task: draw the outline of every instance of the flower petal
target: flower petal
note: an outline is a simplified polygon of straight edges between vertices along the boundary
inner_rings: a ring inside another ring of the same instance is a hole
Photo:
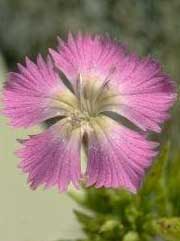
[[[97,187],[112,187],[116,188],[121,187],[127,189],[135,194],[141,183],[146,170],[151,164],[152,160],[156,153],[153,149],[157,146],[157,143],[151,142],[146,140],[145,137],[123,126],[107,117],[97,117],[96,121],[92,123],[94,131],[92,133],[89,137],[88,162],[87,171],[88,182],[88,186],[94,185]]]
[[[112,110],[112,109],[128,119],[143,130],[151,130],[157,132],[161,130],[160,126],[169,116],[168,112],[170,108],[176,100],[176,92],[174,84],[170,77],[164,73],[159,63],[150,57],[140,59],[135,53],[128,53],[126,48],[122,44],[105,37],[85,35],[80,34],[74,37],[70,34],[66,43],[59,39],[58,52],[51,50],[50,51],[57,67],[64,73],[74,86],[76,88],[80,73],[84,83],[89,80],[98,82],[99,89],[103,91],[102,87],[105,82],[113,94],[112,97],[107,99],[106,103],[102,100],[97,103],[100,107],[101,112]]]
[[[92,36],[87,34],[85,35],[78,34],[74,38],[70,32],[67,42],[63,42],[60,38],[59,40],[58,51],[51,50],[50,48],[50,52],[54,60],[57,67],[61,71],[62,71],[75,87],[77,85],[76,81],[78,80],[80,74],[83,76],[94,76],[99,77],[100,82],[104,82],[107,77],[112,73],[114,68],[116,68],[118,64],[120,59],[125,55],[126,49],[123,45],[107,37],[99,36],[100,35]],[[87,78],[83,78],[84,81]]]
[[[64,115],[64,108],[58,108],[58,102],[60,102],[60,98],[67,92],[66,87],[62,83],[58,75],[55,71],[52,63],[50,58],[48,56],[48,62],[46,63],[40,55],[37,59],[37,65],[27,58],[26,59],[26,67],[19,64],[19,73],[10,73],[8,81],[5,83],[4,96],[4,100],[5,108],[4,113],[10,118],[12,126],[21,127],[28,127],[58,115]]]
[[[23,146],[19,151],[18,149],[17,154],[22,160],[19,166],[24,172],[29,174],[28,181],[32,189],[36,189],[39,185],[43,184],[47,187],[57,185],[60,191],[65,191],[70,183],[71,182],[78,188],[78,182],[81,176],[80,159],[80,150],[81,146],[80,133],[80,129],[78,128],[72,130],[67,120],[63,119],[63,120],[59,122],[42,133],[37,135],[32,136],[28,139],[21,142]]]
[[[157,132],[161,131],[160,124],[170,117],[169,116],[168,112],[170,108],[174,103],[176,99],[176,94],[175,83],[171,80],[169,76],[163,73],[161,68],[159,64],[154,60],[150,58],[139,59],[136,55],[130,55],[127,59],[126,63],[122,69],[119,69],[119,78],[116,89],[118,89],[120,94],[119,97],[119,105],[116,106],[115,111],[128,119],[139,127],[144,130],[151,130]]]

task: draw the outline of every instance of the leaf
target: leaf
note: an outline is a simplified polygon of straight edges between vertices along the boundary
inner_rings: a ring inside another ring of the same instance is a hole
[[[168,199],[167,178],[167,166],[169,158],[169,152],[170,146],[168,142],[164,147],[160,154],[160,155],[150,170],[146,177],[143,188],[141,189],[139,193],[140,205],[143,209],[145,212],[149,212],[153,209],[154,213],[155,213],[161,216],[171,215],[171,211],[170,204]]]
[[[106,221],[105,221],[103,225],[102,225],[100,229],[100,233],[106,233],[110,232],[108,233],[115,232],[113,231],[117,229],[119,230],[123,230],[123,225],[118,221],[120,220],[110,219]]]
[[[74,201],[80,205],[84,206],[85,204],[85,194],[84,190],[79,190],[69,189],[68,194]]]
[[[131,231],[127,233],[124,237],[122,241],[140,241],[140,237],[139,237],[138,233],[134,232],[135,231]]]
[[[75,210],[74,212],[78,220],[82,225],[83,223],[83,226],[88,225],[90,224],[93,219],[94,218],[80,211]]]
[[[180,216],[180,187],[180,177],[179,173],[180,167],[180,151],[178,150],[177,149],[170,163],[169,169],[169,173],[168,184],[167,182],[169,201],[170,199],[172,212],[171,216]]]
[[[160,154],[160,155],[156,161],[154,163],[152,167],[147,175],[145,179],[143,188],[142,189],[142,193],[149,193],[159,187],[160,181],[161,183],[162,178],[164,178],[165,170],[166,163],[168,159],[170,146],[168,142],[164,147]]]
[[[154,221],[154,227],[158,235],[162,236],[164,238],[169,241],[179,241],[180,239],[180,217],[173,217],[169,218],[161,218],[157,220]]]
[[[102,217],[94,217],[86,214],[80,211],[75,210],[75,214],[79,222],[82,224],[83,230],[86,234],[89,238],[89,236],[91,237],[95,234],[99,233],[99,230],[102,225],[104,222],[104,218]]]
[[[80,223],[82,224],[83,228],[84,231],[89,239],[91,238],[93,240],[108,240],[115,241],[118,239],[119,241],[121,237],[122,238],[124,234],[124,227],[119,219],[111,217],[111,216],[102,215],[90,216],[79,211],[75,211],[75,213]]]

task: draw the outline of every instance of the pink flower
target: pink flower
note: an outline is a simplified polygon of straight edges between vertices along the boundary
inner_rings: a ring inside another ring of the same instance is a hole
[[[20,166],[24,172],[28,173],[28,180],[33,190],[43,183],[47,188],[56,184],[61,191],[66,190],[69,184],[73,183],[77,188],[82,177],[86,177],[88,186],[94,185],[98,187],[121,187],[135,193],[140,185],[146,170],[152,163],[153,158],[156,154],[155,148],[158,144],[148,140],[140,133],[152,131],[160,132],[160,125],[169,117],[168,112],[177,97],[174,84],[168,75],[163,72],[159,63],[149,57],[140,59],[135,53],[129,53],[123,45],[106,37],[85,35],[78,34],[75,38],[70,33],[67,42],[59,41],[57,51],[51,50],[46,62],[41,56],[37,57],[37,64],[26,58],[26,66],[18,65],[19,73],[10,73],[9,78],[5,86],[4,94],[5,114],[10,118],[11,124],[15,127],[28,127],[45,121],[54,118],[57,122],[41,133],[30,137],[22,142],[23,146],[17,153],[21,160]],[[82,175],[80,161],[81,145],[85,145],[88,160],[86,173]],[[131,130],[118,121],[119,115],[124,117],[143,131],[139,132]]]

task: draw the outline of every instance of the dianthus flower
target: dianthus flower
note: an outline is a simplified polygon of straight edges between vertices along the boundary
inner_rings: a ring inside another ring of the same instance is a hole
[[[57,185],[60,191],[65,191],[70,183],[78,187],[80,181],[84,176],[87,186],[114,188],[121,187],[135,193],[140,185],[146,170],[152,163],[153,158],[156,154],[157,143],[147,140],[148,131],[160,132],[160,125],[169,117],[168,112],[177,97],[173,81],[163,72],[159,63],[149,57],[141,58],[134,53],[129,53],[124,45],[107,37],[76,34],[76,36],[69,35],[66,43],[59,38],[57,51],[50,49],[50,56],[45,60],[39,55],[35,64],[27,57],[25,66],[18,64],[19,71],[11,73],[5,85],[4,94],[5,113],[10,119],[11,124],[15,127],[29,127],[48,120],[54,119],[53,125],[46,129],[42,133],[31,136],[27,139],[22,141],[22,148],[16,152],[21,159],[20,166],[24,172],[28,174],[28,181],[33,190],[43,183],[47,187]],[[85,145],[87,156],[87,165],[85,174],[81,170],[80,155],[81,145]],[[138,131],[132,130],[117,120],[114,116],[122,116],[138,127]]]

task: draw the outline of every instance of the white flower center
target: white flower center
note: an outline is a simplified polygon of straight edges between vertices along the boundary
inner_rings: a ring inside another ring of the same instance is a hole
[[[116,107],[119,103],[119,96],[113,88],[111,87],[110,80],[102,81],[96,77],[92,76],[80,76],[79,80],[75,89],[74,94],[68,90],[62,97],[62,95],[58,97],[59,101],[59,108],[63,108],[68,122],[71,123],[73,129],[81,127],[86,128],[89,126],[89,123],[106,111],[113,111],[114,107]]]

